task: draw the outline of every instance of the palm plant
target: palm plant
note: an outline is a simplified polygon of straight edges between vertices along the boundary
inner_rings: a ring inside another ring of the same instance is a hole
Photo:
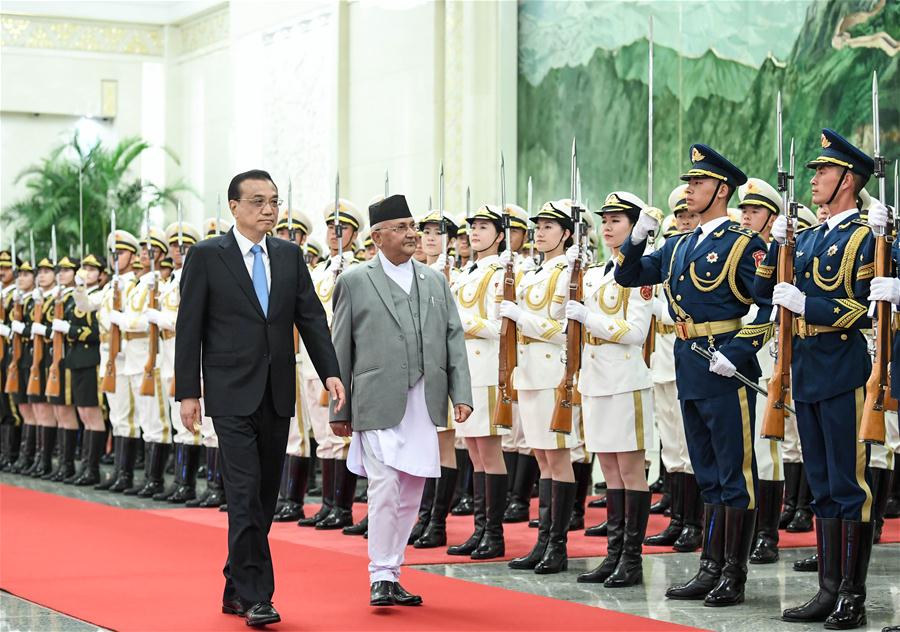
[[[51,227],[55,226],[60,256],[72,252],[77,256],[80,237],[79,204],[79,189],[82,193],[84,253],[104,254],[106,238],[110,228],[110,209],[115,207],[117,227],[139,235],[147,209],[175,202],[177,194],[190,189],[180,181],[169,187],[161,187],[136,177],[131,167],[139,156],[154,146],[139,137],[125,138],[112,147],[103,146],[99,141],[90,146],[84,146],[76,130],[71,139],[53,150],[37,164],[26,168],[15,181],[24,180],[30,195],[6,208],[4,224],[11,234],[2,237],[2,246],[6,247],[15,233],[18,252],[23,258],[27,257],[28,231],[33,231],[37,258],[50,251]],[[178,163],[177,157],[168,149],[162,148],[171,159]]]

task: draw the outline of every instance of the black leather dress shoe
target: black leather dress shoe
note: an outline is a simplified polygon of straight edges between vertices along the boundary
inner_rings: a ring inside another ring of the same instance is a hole
[[[247,609],[245,615],[247,626],[258,627],[280,622],[281,620],[280,616],[273,606],[271,602],[260,602]]]
[[[239,599],[235,598],[228,600],[223,599],[222,608],[222,612],[225,614],[230,614],[243,617],[245,614],[245,610],[243,605]]]
[[[423,603],[422,597],[418,595],[414,595],[406,591],[398,582],[393,582],[393,595],[395,604],[402,606],[417,606]]]
[[[386,581],[378,581],[371,584],[370,591],[370,606],[390,606],[395,605],[394,591],[393,588],[394,582]]]

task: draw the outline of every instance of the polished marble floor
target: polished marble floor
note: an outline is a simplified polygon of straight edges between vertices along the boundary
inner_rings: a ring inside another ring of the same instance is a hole
[[[814,594],[817,581],[814,573],[795,573],[791,568],[792,561],[811,553],[811,549],[790,549],[782,551],[782,559],[774,565],[751,566],[746,602],[739,607],[711,609],[698,602],[668,601],[663,596],[667,585],[687,580],[696,570],[698,554],[648,555],[644,561],[644,586],[616,590],[576,583],[577,574],[593,567],[599,559],[571,559],[568,571],[559,575],[539,576],[529,572],[510,571],[504,563],[492,563],[420,566],[422,570],[470,581],[541,595],[722,632],[801,632],[824,629],[821,625],[800,625],[781,622],[778,616],[783,608],[801,603]],[[878,631],[889,625],[900,625],[900,545],[877,545],[874,550],[867,583],[869,623],[865,630]],[[0,593],[0,632],[38,630],[42,631],[97,630],[95,626],[39,606],[5,593]],[[167,508],[173,505],[125,496],[4,474],[0,474],[0,482],[125,508]]]

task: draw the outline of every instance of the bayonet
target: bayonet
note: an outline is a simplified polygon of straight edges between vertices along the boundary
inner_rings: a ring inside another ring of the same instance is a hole
[[[176,207],[178,231],[177,234],[177,243],[180,255],[184,255],[183,233],[183,229],[182,225],[183,221],[183,216],[181,203],[180,199],[177,203]]]
[[[447,256],[449,239],[447,221],[444,214],[444,172],[443,163],[442,160],[440,164],[439,183],[439,209],[440,216],[439,231],[441,235],[442,243],[442,251]]]
[[[877,71],[873,71],[872,88],[872,109],[873,123],[874,145],[874,170],[873,174],[878,182],[879,199],[883,204],[887,204],[886,195],[885,158],[881,153],[880,130],[879,97]],[[878,235],[882,234],[880,227],[873,231]]]
[[[111,204],[110,209],[110,219],[112,239],[112,243],[109,248],[111,257],[113,262],[114,272],[115,277],[119,277],[119,271],[118,258],[116,255],[116,213],[115,209]]]
[[[34,235],[33,230],[29,231],[30,258],[32,269],[37,273],[36,265],[35,252],[34,239]]]
[[[340,221],[340,203],[339,199],[340,193],[340,186],[339,171],[337,171],[335,179],[335,186],[334,219],[334,231],[337,243],[338,260],[338,271],[342,270],[343,264],[343,248],[342,237],[343,229],[342,224]]]
[[[653,109],[654,83],[653,84],[654,52],[653,17],[649,16],[648,61],[648,143],[647,158],[648,162],[647,173],[647,206],[653,206],[653,123],[654,122]]]
[[[389,175],[388,170],[385,170],[384,189],[384,196],[385,198],[389,197]]]
[[[533,194],[533,187],[532,178],[530,175],[527,182],[527,213],[529,220],[532,216]],[[530,246],[530,257],[533,262],[535,258],[534,231],[533,227],[528,227],[527,234]]]
[[[501,150],[500,171],[500,189],[501,211],[505,234],[505,242],[506,250],[511,250],[511,231],[510,216],[506,204],[505,166],[504,154]]]
[[[788,173],[784,170],[783,149],[783,120],[782,97],[781,91],[779,89],[776,99],[776,144],[777,166],[777,187],[782,197],[782,207],[787,211],[789,203],[788,184]]]
[[[288,192],[288,206],[287,210],[288,224],[288,229],[289,239],[293,244],[295,241],[295,232],[293,219],[292,206],[292,181],[289,177]]]
[[[79,248],[80,258],[84,259],[84,229],[83,206],[83,178],[84,164],[81,162],[79,170]]]
[[[217,236],[221,234],[221,195],[217,193],[216,214],[216,220],[215,233]]]
[[[471,216],[471,201],[470,188],[471,187],[467,186],[466,191],[466,196],[465,215],[467,219]]]

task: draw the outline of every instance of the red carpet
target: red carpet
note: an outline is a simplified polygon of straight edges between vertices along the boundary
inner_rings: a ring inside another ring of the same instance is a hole
[[[220,570],[227,546],[223,529],[174,518],[192,511],[152,512],[120,509],[0,484],[0,589],[103,627],[121,630],[248,630],[242,619],[218,613],[223,581]],[[274,600],[285,622],[271,627],[275,630],[599,630],[678,630],[686,627],[569,602],[472,583],[408,569],[402,575],[405,586],[424,595],[427,604],[420,608],[369,608],[366,558],[353,553],[365,546],[362,539],[341,537],[348,553],[290,542],[278,537],[272,543],[278,589]],[[197,510],[208,517],[225,518],[216,512]],[[284,525],[278,531],[301,530],[291,525]]]
[[[297,527],[295,523],[275,523],[270,537],[283,541],[363,556],[367,555],[367,541],[360,537],[343,536],[339,531],[317,531],[311,528]],[[506,560],[526,554],[533,547],[537,530],[526,527],[528,523],[504,524]],[[228,526],[226,514],[206,509],[165,509],[150,512],[159,515],[199,524],[224,528]],[[587,557],[602,556],[606,554],[606,537],[585,537],[582,531],[569,533],[568,553],[570,557]],[[475,563],[469,557],[446,556],[446,547],[435,549],[415,549],[411,546],[406,549],[406,564]],[[448,544],[464,542],[472,532],[472,516],[450,516],[448,520]],[[779,547],[815,547],[815,532],[801,533],[788,533],[781,530]],[[882,538],[883,543],[900,542],[900,519],[886,521]],[[651,515],[647,533],[652,534],[663,530],[668,523],[668,518],[658,515]],[[590,526],[604,521],[606,517],[605,509],[595,509],[587,508],[586,524]],[[643,548],[645,553],[674,553],[671,547],[648,547]],[[357,521],[365,515],[366,505],[357,503],[354,507],[354,516]],[[306,505],[307,516],[318,510],[318,505]],[[537,499],[533,499],[532,516],[537,516]]]

